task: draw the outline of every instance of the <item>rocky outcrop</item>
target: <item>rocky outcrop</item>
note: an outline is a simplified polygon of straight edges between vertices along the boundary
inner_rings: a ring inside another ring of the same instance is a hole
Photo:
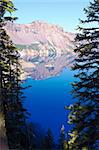
[[[50,24],[43,22],[37,21],[35,21],[30,24],[18,24],[10,23],[10,22],[6,25],[6,29],[12,40],[20,50],[21,61],[20,59],[20,61],[23,67],[25,73],[24,75],[25,77],[30,76],[31,76],[35,79],[42,79],[53,76],[59,73],[64,67],[71,66],[75,56],[74,51],[73,53],[74,46],[73,39],[74,41],[75,34],[67,32],[64,31],[63,28],[59,27],[60,26]]]

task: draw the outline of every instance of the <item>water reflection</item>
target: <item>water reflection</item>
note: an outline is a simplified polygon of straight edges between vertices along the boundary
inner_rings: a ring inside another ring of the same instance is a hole
[[[71,67],[74,60],[74,55],[69,52],[65,52],[67,53],[61,54],[61,55],[57,57],[57,56],[53,58],[51,57],[47,57],[45,58],[37,56],[35,57],[29,56],[29,58],[25,56],[21,59],[21,63],[24,71],[24,73],[22,77],[22,79],[27,79],[25,78],[32,77],[34,79],[39,80],[49,78],[55,76],[60,73],[63,69],[64,68]]]

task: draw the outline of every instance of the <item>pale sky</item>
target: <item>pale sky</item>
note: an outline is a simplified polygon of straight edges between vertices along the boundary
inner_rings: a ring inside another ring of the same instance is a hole
[[[85,14],[84,16],[83,8],[89,5],[89,1],[93,1],[91,0],[13,0],[14,3],[16,8],[18,9],[14,15],[19,18],[17,21],[19,23],[30,23],[36,20],[42,21],[58,25],[64,28],[65,31],[76,32],[77,25],[79,24],[79,18],[84,18]]]

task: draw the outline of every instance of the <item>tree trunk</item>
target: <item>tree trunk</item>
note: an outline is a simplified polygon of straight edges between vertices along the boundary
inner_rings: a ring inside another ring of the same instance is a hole
[[[9,150],[7,140],[6,134],[5,121],[4,116],[2,112],[0,112],[0,150]]]
[[[2,92],[2,69],[0,66],[0,150],[9,150],[7,140],[6,132],[5,123],[5,119],[3,111],[3,105]]]

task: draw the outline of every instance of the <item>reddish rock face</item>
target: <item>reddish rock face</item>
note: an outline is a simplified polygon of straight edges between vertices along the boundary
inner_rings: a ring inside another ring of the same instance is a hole
[[[73,33],[67,32],[64,31],[63,28],[59,27],[60,26],[49,24],[44,22],[36,21],[35,21],[30,24],[16,24],[8,23],[6,27],[7,30],[10,35],[10,36],[15,44],[27,45],[31,45],[33,43],[37,41],[42,41],[40,42],[46,43],[48,41],[50,42],[62,49],[66,49],[66,46],[71,42],[69,41],[73,41],[75,35]]]
[[[27,76],[29,75],[36,79],[41,79],[55,75],[61,71],[64,67],[71,66],[72,62],[75,57],[75,55],[73,51],[74,47],[74,43],[73,42],[75,35],[75,34],[69,32],[65,32],[61,27],[43,22],[37,21],[35,21],[30,24],[18,24],[8,23],[5,27],[13,42],[21,49],[20,53],[21,57],[21,62],[23,66],[23,68],[25,72],[25,76]]]

